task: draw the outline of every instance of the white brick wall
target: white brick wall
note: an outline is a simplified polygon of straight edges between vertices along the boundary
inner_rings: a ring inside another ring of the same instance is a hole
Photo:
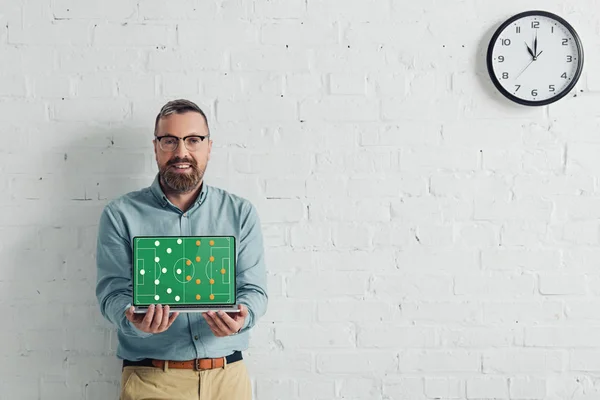
[[[257,205],[263,224],[269,273],[270,309],[253,332],[247,357],[256,399],[475,400],[588,400],[600,398],[597,376],[600,371],[600,222],[600,145],[597,91],[600,87],[597,1],[522,0],[445,2],[429,0],[181,0],[109,0],[95,3],[75,0],[5,0],[0,7],[0,249],[0,314],[4,322],[0,337],[0,399],[116,399],[120,375],[114,330],[99,314],[94,294],[96,228],[101,209],[110,199],[148,185],[157,170],[150,143],[155,115],[165,102],[180,96],[196,101],[208,114],[215,143],[206,181],[245,196]],[[586,68],[573,96],[545,108],[521,108],[502,99],[488,80],[484,57],[490,35],[502,20],[518,12],[542,7],[565,16],[580,31],[586,50]]]

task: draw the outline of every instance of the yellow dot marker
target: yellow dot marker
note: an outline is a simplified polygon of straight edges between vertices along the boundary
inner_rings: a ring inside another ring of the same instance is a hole
[[[211,239],[209,243],[211,247],[212,246],[214,245],[214,241],[212,240]]]
[[[222,268],[220,272],[222,272],[220,273],[224,275],[226,272],[227,271],[223,268],[223,270]]]
[[[211,285],[214,284],[215,280],[214,282],[214,279],[210,279],[210,283]]]
[[[200,300],[201,298],[200,294],[197,294],[196,296],[196,300]]]
[[[187,281],[189,281],[193,278],[192,277],[188,275],[186,278]]]
[[[201,280],[200,279],[196,279],[196,284],[200,284],[201,282]]]
[[[197,240],[196,242],[196,246],[200,246],[201,243],[200,240]]]
[[[212,300],[214,300],[214,296],[212,293],[210,296],[211,301]]]
[[[191,265],[191,261],[189,260],[187,260],[186,263],[187,266]]]
[[[196,262],[200,262],[201,260],[201,259],[198,255],[196,258]]]
[[[210,256],[210,259],[208,259],[212,262],[214,262],[214,256]]]

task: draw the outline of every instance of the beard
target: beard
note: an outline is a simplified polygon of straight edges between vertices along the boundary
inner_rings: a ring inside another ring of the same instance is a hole
[[[170,191],[177,193],[187,193],[193,191],[198,186],[202,179],[205,172],[206,166],[199,167],[197,161],[194,159],[183,159],[176,157],[165,164],[159,171],[159,175],[163,183],[167,186]],[[188,163],[190,166],[188,172],[175,172],[173,165],[178,163]]]

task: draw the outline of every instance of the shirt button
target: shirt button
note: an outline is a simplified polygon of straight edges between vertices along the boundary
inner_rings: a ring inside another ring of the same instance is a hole
[[[185,213],[184,212],[183,217],[187,217],[187,213]]]
[[[195,337],[194,335],[194,339],[197,340],[200,338],[196,335]]]

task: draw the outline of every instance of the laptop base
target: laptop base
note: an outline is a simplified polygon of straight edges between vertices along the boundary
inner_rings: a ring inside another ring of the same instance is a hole
[[[177,307],[170,307],[170,312],[200,312],[217,311],[234,312],[238,312],[240,311],[237,305],[233,305],[231,306],[193,306],[185,307],[187,306]],[[148,306],[134,306],[134,313],[139,314],[144,314],[148,311]]]

